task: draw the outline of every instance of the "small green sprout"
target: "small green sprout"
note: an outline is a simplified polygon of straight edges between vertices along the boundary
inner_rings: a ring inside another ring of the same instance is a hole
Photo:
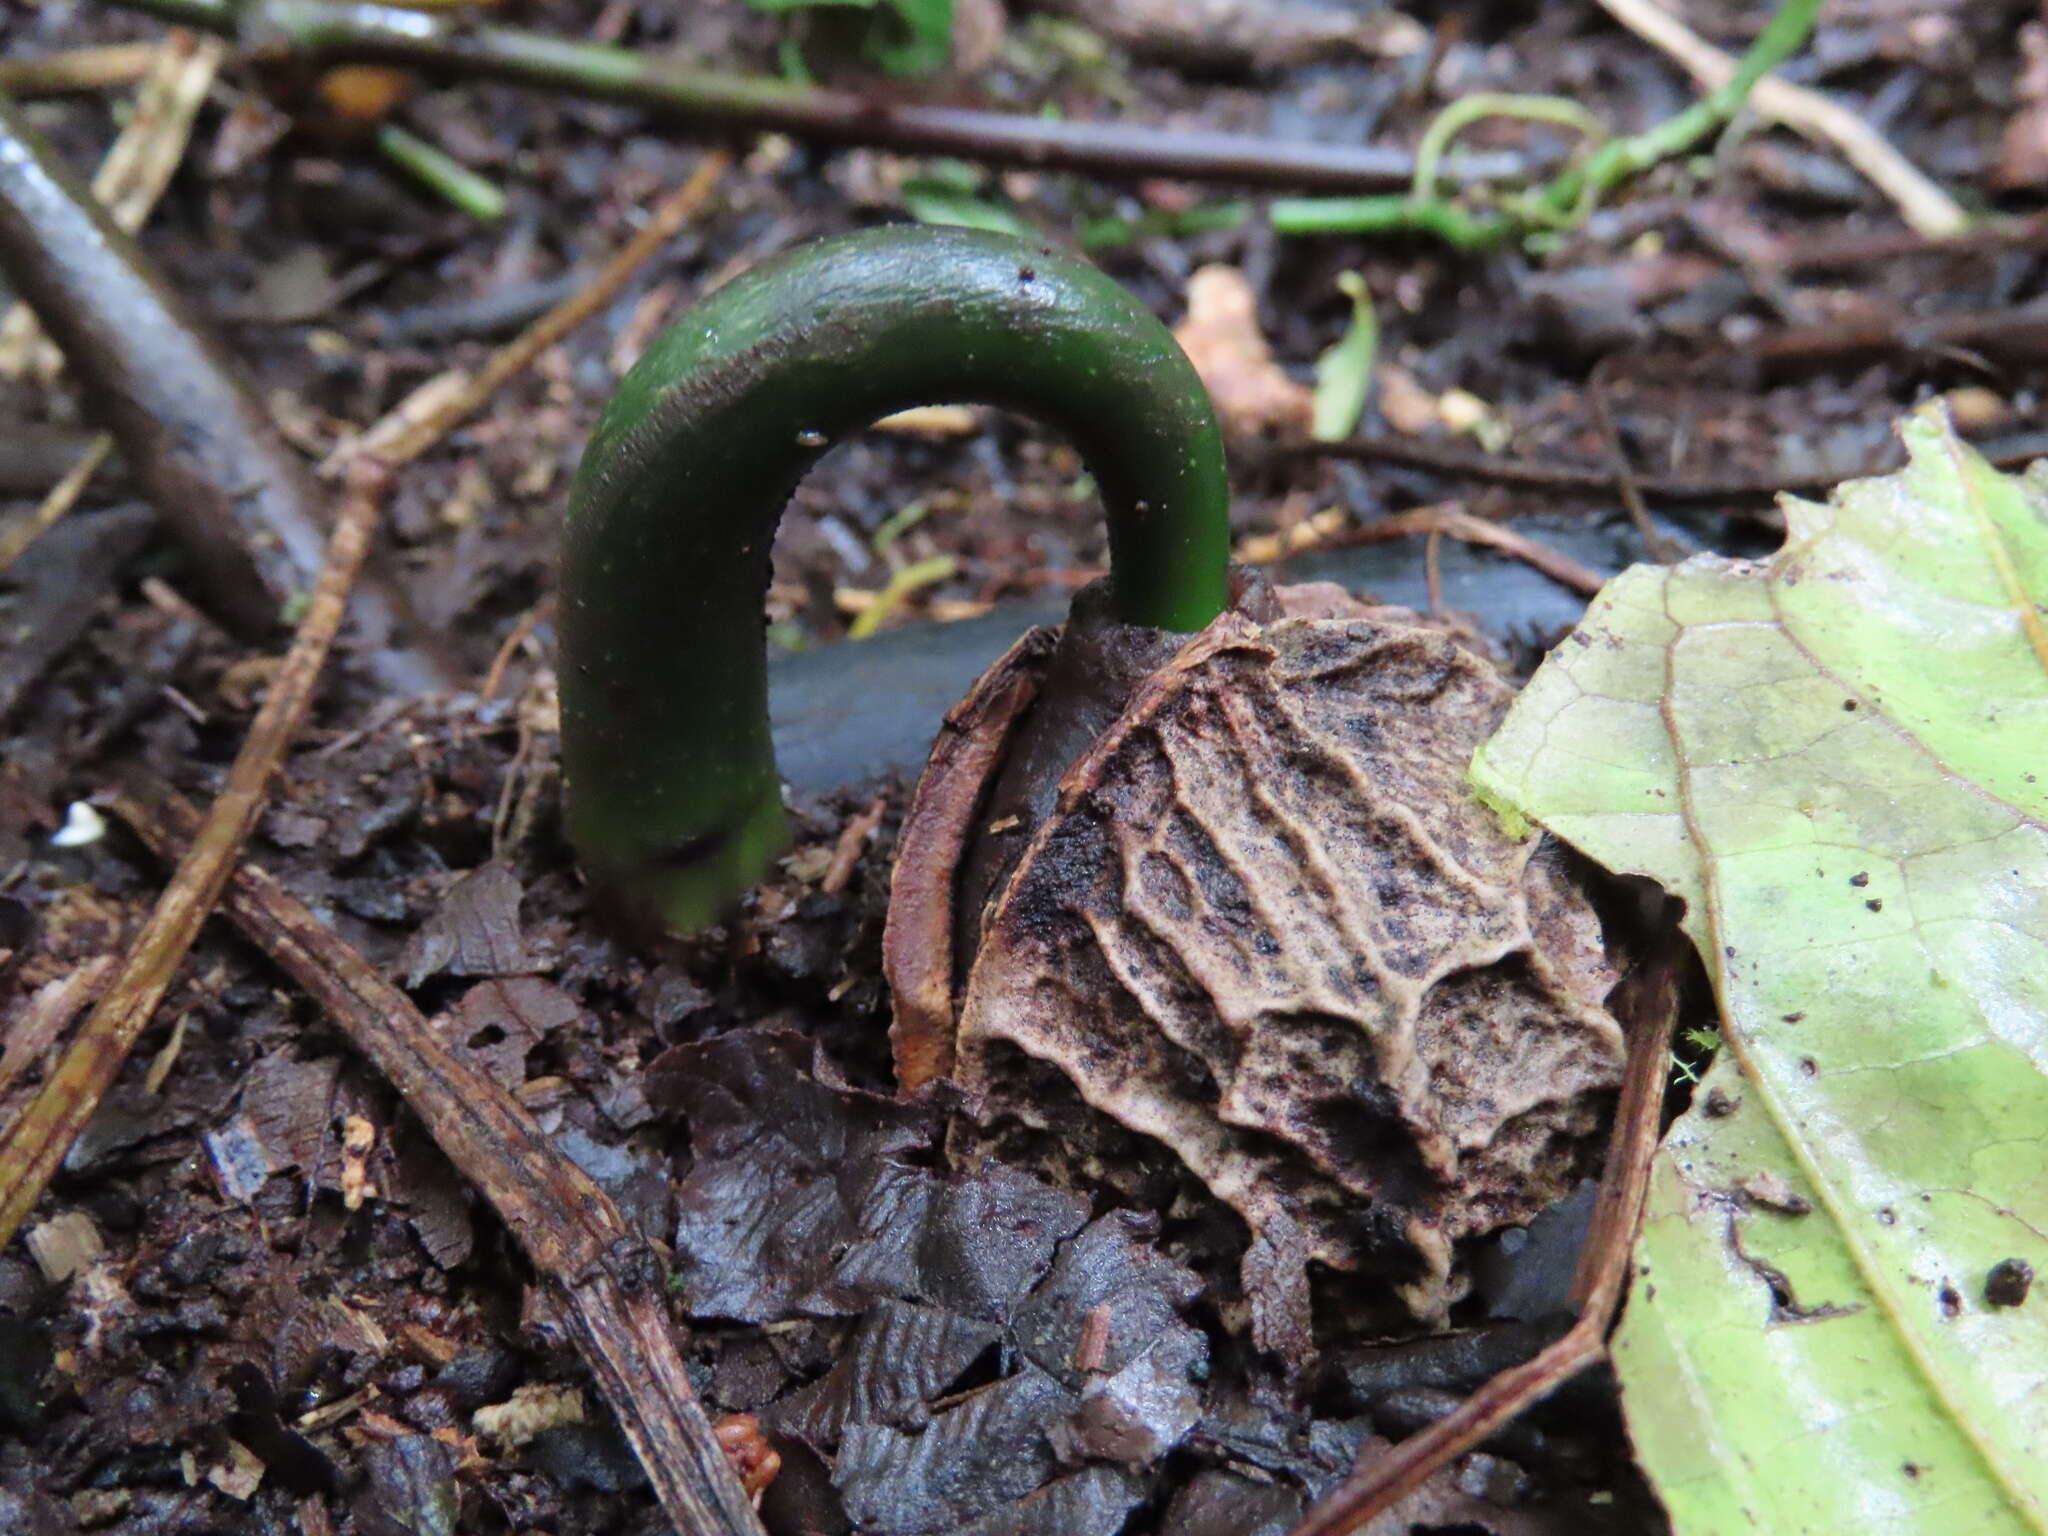
[[[763,612],[774,529],[798,480],[842,436],[908,406],[964,401],[992,403],[1046,420],[1074,440],[1100,488],[1110,524],[1112,606],[1119,621],[1183,633],[1203,628],[1227,603],[1228,493],[1219,431],[1205,388],[1171,335],[1140,302],[1099,271],[1051,248],[980,230],[901,226],[816,243],[762,263],[699,303],[658,340],[621,383],[598,424],[575,481],[565,536],[560,683],[569,834],[587,875],[626,908],[676,931],[713,922],[786,845],[787,831],[768,727]]]

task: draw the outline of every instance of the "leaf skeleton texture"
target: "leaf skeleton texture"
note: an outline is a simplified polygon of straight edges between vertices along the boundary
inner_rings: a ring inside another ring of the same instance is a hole
[[[2015,1300],[1993,1277],[2048,1267],[2048,525],[2048,473],[1999,475],[1930,408],[1902,425],[1910,463],[1896,475],[1844,484],[1826,505],[1787,499],[1785,547],[1763,564],[1700,556],[1673,568],[1634,568],[1605,588],[1577,632],[1546,662],[1472,766],[1475,785],[1511,818],[1538,822],[1611,868],[1654,878],[1687,903],[1687,924],[1714,982],[1727,1048],[1660,1152],[1616,1357],[1632,1434],[1681,1536],[1727,1532],[2048,1532],[2048,1295]]]
[[[1572,1188],[1623,1065],[1622,1031],[1602,1003],[1612,985],[1593,908],[1564,873],[1563,850],[1509,836],[1464,785],[1465,766],[1510,699],[1492,664],[1442,630],[1389,617],[1291,618],[1261,627],[1233,612],[1186,642],[1063,776],[1056,805],[986,914],[960,1012],[958,1080],[999,1118],[1040,1125],[1060,1090],[1037,1071],[1017,1071],[1017,1052],[1062,1075],[1093,1109],[1166,1146],[1253,1230],[1245,1290],[1255,1302],[1306,1282],[1307,1261],[1384,1276],[1416,1316],[1443,1319],[1464,1291],[1457,1241],[1529,1219]],[[1254,1312],[1259,1347],[1283,1351],[1284,1327],[1268,1335]]]

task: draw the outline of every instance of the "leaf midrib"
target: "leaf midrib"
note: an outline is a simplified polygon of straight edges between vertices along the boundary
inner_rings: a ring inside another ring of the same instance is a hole
[[[1962,444],[1952,431],[1942,433],[1939,440],[1962,493],[1962,497],[1978,530],[2005,594],[2016,613],[2044,674],[2048,674],[2048,627],[2044,625],[2039,609],[2027,592],[1997,524],[1984,501]]]
[[[2048,1519],[1971,1415],[1965,1414],[1945,1386],[1946,1375],[1926,1353],[1923,1342],[1905,1323],[1902,1302],[1883,1267],[1854,1232],[1845,1203],[1795,1130],[1795,1120],[1780,1097],[1776,1081],[1759,1067],[1730,1014],[1719,863],[1696,814],[1692,782],[1692,763],[1671,708],[1676,692],[1676,648],[1689,629],[1670,609],[1670,577],[1666,572],[1659,589],[1660,606],[1673,629],[1663,644],[1665,685],[1657,708],[1672,749],[1681,817],[1698,858],[1709,943],[1702,946],[1720,1008],[1724,1042],[1735,1055],[1744,1077],[1757,1089],[1770,1120],[1811,1186],[1898,1342],[1929,1391],[1973,1449],[2017,1516],[2034,1530],[2048,1534]],[[1968,786],[2000,804],[2006,804],[1981,787],[1959,778],[1929,748],[1883,711],[1873,708],[1873,714],[1928,756],[1951,782]],[[1768,585],[1778,631],[1825,676],[1832,677],[1784,624],[1776,582]],[[2024,821],[2034,820],[2011,808]]]

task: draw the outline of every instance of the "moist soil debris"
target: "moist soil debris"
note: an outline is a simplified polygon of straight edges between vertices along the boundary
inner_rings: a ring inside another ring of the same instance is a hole
[[[887,872],[906,791],[899,781],[842,891],[824,894],[803,848],[831,848],[868,793],[800,809],[792,866],[721,931],[643,954],[596,926],[550,830],[492,854],[486,819],[513,777],[546,776],[552,737],[521,737],[516,712],[463,702],[307,742],[287,764],[283,801],[303,806],[348,789],[384,828],[364,844],[286,822],[250,853],[415,994],[446,1044],[510,1088],[668,1260],[670,1306],[710,1410],[757,1414],[792,1483],[766,1505],[773,1529],[892,1533],[1202,1531],[1224,1517],[1291,1519],[1344,1472],[1364,1435],[1404,1431],[1453,1400],[1355,1392],[1342,1400],[1251,1344],[1246,1319],[1275,1303],[1239,1278],[1244,1229],[1162,1148],[1116,1132],[1118,1179],[1089,1179],[1060,1158],[990,1157],[948,1137],[965,1105],[946,1090],[905,1105],[889,1093],[886,998],[875,982]],[[512,1245],[385,1086],[260,956],[210,927],[164,1010],[186,1024],[179,1058],[155,1095],[124,1078],[38,1214],[90,1224],[97,1255],[53,1281],[19,1248],[0,1259],[0,1312],[17,1342],[0,1373],[0,1482],[104,1529],[144,1531],[288,1518],[311,1500],[342,1530],[651,1530],[659,1519],[636,1464]],[[100,952],[138,920],[153,868],[114,822],[103,846],[35,874],[41,928],[23,970],[36,983]],[[1489,1487],[1557,1517],[1617,1481],[1596,1453],[1545,1459],[1518,1443]],[[566,1390],[584,1412],[519,1436],[501,1433],[509,1406]],[[1303,1297],[1292,1315],[1303,1357],[1344,1334]],[[187,794],[203,794],[220,766],[183,754],[155,759]],[[361,915],[363,879],[403,892],[410,922]],[[355,1121],[372,1131],[352,1180],[348,1136]],[[138,1068],[166,1041],[161,1028],[144,1038]]]
[[[444,1041],[514,1093],[665,1259],[694,1382],[713,1415],[754,1413],[783,1463],[761,1506],[770,1532],[1043,1536],[1278,1536],[1368,1448],[1410,1432],[1552,1335],[1584,1214],[1566,1202],[1477,1246],[1474,1287],[1439,1337],[1315,1264],[1273,1223],[1257,1236],[1162,1147],[1107,1123],[1077,1156],[1057,1137],[961,1138],[958,1095],[895,1102],[879,954],[889,864],[924,743],[966,680],[1105,565],[1102,519],[1072,450],[997,412],[966,434],[866,433],[800,485],[781,529],[767,605],[780,738],[805,741],[794,853],[730,923],[687,943],[639,947],[598,923],[560,840],[549,603],[569,473],[616,375],[665,318],[711,281],[794,241],[902,216],[914,161],[751,138],[713,203],[621,296],[397,480],[376,561],[471,685],[452,701],[387,699],[347,640],[248,853],[414,998]],[[212,923],[0,1273],[0,1531],[656,1533],[666,1525],[607,1409],[514,1244],[381,1081],[262,955]],[[1140,226],[1097,258],[1175,325],[1202,268],[1235,272],[1277,376],[1303,388],[1353,313],[1336,277],[1359,271],[1377,302],[1382,366],[1364,426],[1471,452],[1481,429],[1513,460],[1612,469],[1592,370],[1632,466],[1667,479],[1843,476],[1891,463],[1890,419],[1931,392],[1992,447],[2025,445],[2048,374],[2037,356],[1844,343],[1915,319],[2037,306],[2048,278],[2039,243],[1860,257],[1898,229],[1878,194],[1802,141],[1755,130],[1652,176],[1546,252],[1459,257],[1417,240],[1278,240],[1261,222],[1176,236],[1171,219],[1231,190],[970,169],[971,199],[1058,239],[1106,217]],[[228,66],[143,245],[212,326],[299,450],[317,459],[445,367],[470,367],[604,260],[703,153],[688,135],[605,105],[457,80],[415,90],[398,119],[507,191],[506,218],[480,227],[403,182],[363,143],[293,125],[245,66]],[[115,462],[0,585],[0,1120],[29,1101],[64,1030],[46,990],[126,945],[164,877],[118,822],[77,847],[51,843],[72,804],[139,773],[203,803],[219,788],[270,666],[179,600],[201,586]],[[1384,9],[1333,36],[1321,5],[1146,4],[1018,6],[982,27],[977,68],[929,87],[1018,109],[1411,146],[1443,102],[1477,89],[1559,92],[1629,130],[1691,101],[1689,81],[1590,6]],[[1521,564],[1450,541],[1353,544],[1382,516],[1454,502],[1608,571],[1645,554],[1616,493],[1530,494],[1417,466],[1273,457],[1250,441],[1234,457],[1239,544],[1423,610],[1438,589],[1526,668],[1580,601]],[[2039,199],[2043,51],[2037,5],[1837,6],[1792,74],[1849,104],[1947,187],[2011,213]],[[1376,1522],[1374,1532],[1647,1532],[1662,1519],[1633,1473],[1608,1381],[1589,1376]],[[762,72],[779,68],[786,23],[735,0],[688,7],[530,0],[517,23]],[[90,439],[66,387],[0,377],[0,522],[26,514]],[[944,554],[955,574],[911,593],[873,651],[916,707],[846,720],[846,626],[898,568]],[[1778,517],[1759,499],[1651,500],[1664,539],[1741,556],[1773,547]],[[159,24],[107,7],[38,6],[9,29],[11,57],[163,36]],[[115,92],[32,103],[35,124],[75,168],[95,165],[118,129]],[[1571,147],[1548,126],[1500,121],[1465,137],[1547,163]],[[884,813],[838,890],[822,879],[881,769]],[[1705,0],[1687,18],[1726,47],[1753,35],[1758,9]],[[2027,1306],[2030,1276],[2007,1264],[1956,1283]]]

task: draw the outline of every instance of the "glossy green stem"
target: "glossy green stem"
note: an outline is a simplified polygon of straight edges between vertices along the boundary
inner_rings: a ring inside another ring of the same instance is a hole
[[[786,837],[769,732],[762,614],[774,529],[797,482],[838,437],[911,405],[974,400],[1017,410],[1058,428],[1081,449],[1109,513],[1113,601],[1124,622],[1183,632],[1202,628],[1227,602],[1228,494],[1220,437],[1207,393],[1177,343],[1142,304],[1101,272],[1057,251],[985,231],[904,226],[814,243],[761,264],[702,301],[663,335],[622,382],[595,430],[571,495],[563,574],[561,695],[570,836],[587,873],[629,909],[677,931],[704,925],[764,872]]]

